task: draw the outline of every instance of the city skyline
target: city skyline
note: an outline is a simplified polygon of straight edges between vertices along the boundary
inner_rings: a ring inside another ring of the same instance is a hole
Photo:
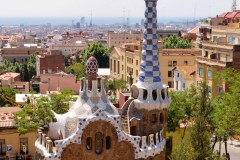
[[[96,0],[90,0],[86,1],[80,0],[70,0],[54,1],[56,0],[49,1],[45,0],[41,0],[41,3],[36,3],[36,1],[28,0],[21,1],[17,0],[10,0],[2,2],[2,7],[0,11],[0,17],[6,17],[4,18],[13,17],[79,17],[83,16],[86,17],[90,17],[92,12],[92,17],[142,17],[142,11],[144,8],[144,2],[140,0],[123,0],[119,1],[115,0],[106,0],[102,1]],[[225,11],[231,11],[232,0],[186,0],[182,1],[176,0],[159,0],[158,5],[158,17],[204,17],[215,16]]]

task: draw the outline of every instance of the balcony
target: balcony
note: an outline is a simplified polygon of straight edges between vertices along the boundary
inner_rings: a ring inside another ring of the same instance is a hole
[[[229,63],[232,63],[230,62],[226,62],[215,59],[210,59],[203,57],[197,57],[196,60],[199,64],[200,63],[206,64],[212,66],[214,66],[227,67]]]
[[[234,48],[234,46],[229,44],[226,42],[217,42],[203,41],[203,42],[202,44],[204,49],[215,50],[219,50],[229,52],[229,51],[232,52]]]

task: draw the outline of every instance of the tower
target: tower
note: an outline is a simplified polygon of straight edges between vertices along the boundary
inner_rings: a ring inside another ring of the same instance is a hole
[[[129,124],[128,128],[125,127],[126,131],[127,129],[131,135],[138,136],[145,136],[148,138],[154,135],[161,130],[164,138],[166,133],[166,116],[167,110],[170,105],[170,99],[168,96],[168,86],[162,84],[161,76],[160,71],[159,56],[158,45],[157,22],[157,0],[145,0],[146,8],[145,12],[143,40],[142,45],[142,58],[141,62],[139,75],[138,82],[132,85],[131,89],[132,95],[132,99],[127,100],[129,104],[128,111],[128,118]],[[157,155],[155,159],[165,159],[165,150]]]
[[[236,0],[233,0],[232,7],[232,11],[238,10],[237,9],[237,4]]]

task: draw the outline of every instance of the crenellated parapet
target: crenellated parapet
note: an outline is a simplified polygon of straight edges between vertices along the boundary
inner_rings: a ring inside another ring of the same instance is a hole
[[[42,154],[43,155],[47,155],[49,156],[54,154],[54,147],[53,142],[50,137],[46,136],[48,135],[43,132],[45,131],[41,129],[43,128],[39,128],[38,131],[38,137],[35,143],[36,148],[38,153]]]

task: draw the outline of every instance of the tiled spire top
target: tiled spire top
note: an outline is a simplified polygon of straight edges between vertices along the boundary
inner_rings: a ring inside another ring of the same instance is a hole
[[[142,49],[142,59],[140,71],[139,76],[139,81],[142,82],[161,82],[159,65],[158,56],[158,43],[157,24],[157,10],[156,8],[157,4],[157,0],[145,0],[146,6],[145,16],[144,29],[144,35]]]

